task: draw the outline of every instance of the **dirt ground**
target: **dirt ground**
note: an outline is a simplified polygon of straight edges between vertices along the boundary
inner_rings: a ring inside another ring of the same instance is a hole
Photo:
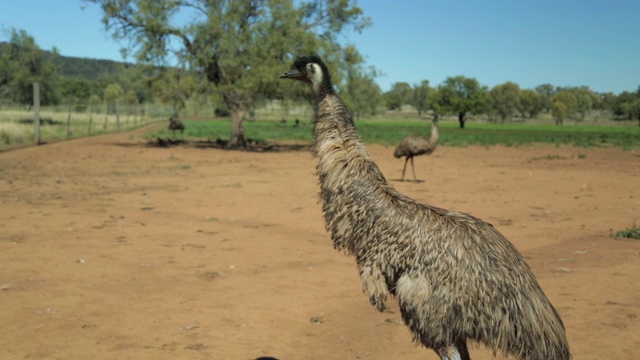
[[[354,260],[334,250],[324,226],[319,201],[314,157],[307,151],[257,153],[186,147],[153,148],[133,134],[116,134],[0,152],[0,359],[254,359],[266,356],[281,359],[438,359],[432,351],[414,345],[395,307],[379,314],[362,294]],[[424,182],[398,182],[404,161],[392,158],[392,148],[374,145],[367,148],[391,184],[403,193],[427,203],[472,214],[494,224],[523,254],[564,321],[574,359],[637,359],[640,355],[640,241],[612,238],[611,233],[640,223],[640,151],[543,146],[511,148],[440,147],[432,156],[415,158],[417,175]],[[492,352],[475,344],[471,352],[473,360],[494,359]]]

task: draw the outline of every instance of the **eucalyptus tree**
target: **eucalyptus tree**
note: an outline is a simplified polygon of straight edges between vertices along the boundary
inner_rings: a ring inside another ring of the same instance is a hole
[[[580,120],[585,120],[586,114],[595,108],[599,107],[601,100],[597,95],[586,86],[571,88],[568,90],[571,91],[576,99],[576,110],[580,115]]]
[[[338,90],[343,100],[358,119],[363,115],[375,115],[382,96],[381,90],[379,86],[374,80],[377,75],[377,70],[372,67],[367,68],[363,66],[364,61],[362,57],[353,46],[347,46],[344,50],[344,71],[346,79],[344,86],[341,86]]]
[[[255,101],[263,97],[284,97],[285,93],[291,90],[278,81],[277,77],[292,54],[319,53],[333,70],[342,60],[338,36],[348,30],[361,31],[371,23],[353,0],[311,0],[307,1],[275,0],[82,0],[99,6],[103,13],[103,23],[107,31],[118,41],[125,41],[128,45],[125,53],[131,53],[140,62],[167,65],[173,62],[188,64],[191,69],[201,73],[213,84],[231,112],[232,124],[229,146],[239,146],[244,144],[243,122],[245,114]],[[333,72],[337,85],[341,82],[340,73]]]
[[[186,109],[187,100],[194,94],[196,88],[197,82],[192,73],[187,72],[183,69],[173,68],[165,71],[160,79],[154,82],[154,89],[161,100],[165,103],[171,104],[173,113],[177,113]]]
[[[565,118],[573,118],[575,114],[578,110],[578,101],[576,97],[572,91],[564,89],[559,91],[553,96],[552,101],[552,112],[556,118],[560,118],[562,120]],[[563,104],[560,107],[561,111],[558,110],[558,104]],[[554,114],[563,114],[559,117]]]
[[[493,110],[497,112],[503,123],[506,120],[510,120],[520,109],[520,99],[521,91],[519,86],[515,83],[509,81],[501,85],[497,85],[490,90],[490,94],[492,101]]]
[[[33,94],[32,85],[35,81],[40,83],[40,100],[42,105],[57,104],[60,99],[58,88],[59,77],[57,69],[50,56],[46,56],[36,43],[34,38],[24,30],[12,28],[7,31],[9,38],[8,45],[0,57],[0,97],[18,103],[28,105],[33,104]],[[52,53],[57,57],[57,51],[54,47]]]
[[[387,109],[392,110],[401,110],[401,106],[411,103],[412,94],[413,90],[410,84],[406,82],[397,82],[392,85],[390,90],[384,94],[384,98]]]
[[[438,107],[441,111],[455,113],[458,118],[460,129],[464,128],[466,117],[469,113],[474,113],[479,114],[485,112],[488,106],[487,87],[482,85],[474,78],[469,78],[462,76],[448,77],[442,84],[438,86]]]
[[[431,89],[429,85],[429,80],[424,80],[419,84],[414,84],[413,89],[411,103],[416,109],[419,115],[421,115],[427,111],[429,106],[428,102]]]
[[[552,109],[553,96],[556,94],[556,90],[553,85],[549,84],[543,84],[536,86],[535,91],[541,96],[541,101],[542,111],[546,112],[550,112]]]
[[[523,115],[527,117],[532,118],[536,117],[543,109],[543,102],[542,95],[534,90],[530,89],[523,89],[520,93],[520,109]]]

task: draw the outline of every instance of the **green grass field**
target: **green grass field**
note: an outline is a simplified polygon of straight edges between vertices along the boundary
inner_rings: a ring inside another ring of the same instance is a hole
[[[468,122],[464,130],[459,129],[456,121],[441,121],[439,125],[440,133],[440,144],[445,145],[462,147],[470,145],[491,146],[497,145],[510,146],[518,146],[536,143],[547,143],[559,145],[571,145],[581,147],[615,147],[625,149],[640,148],[640,127],[634,126],[563,125],[541,125],[521,123],[499,124]],[[425,120],[364,120],[355,122],[364,143],[378,143],[388,145],[395,145],[405,136],[411,134],[421,134],[428,137],[430,123]],[[277,141],[296,141],[311,142],[312,125],[309,120],[301,121],[299,126],[294,126],[291,121],[284,124],[277,121],[258,120],[260,121],[245,122],[245,137],[256,140]],[[184,139],[228,139],[230,130],[230,120],[193,121],[183,120],[186,128]],[[173,136],[169,130],[164,129],[158,132],[147,134],[148,138]]]

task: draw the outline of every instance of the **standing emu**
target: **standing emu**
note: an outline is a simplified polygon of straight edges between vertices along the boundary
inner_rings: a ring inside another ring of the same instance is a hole
[[[568,360],[570,356],[563,324],[558,314],[545,295],[522,256],[510,242],[491,225],[468,214],[451,211],[419,203],[399,193],[390,186],[361,143],[350,113],[334,91],[327,67],[317,55],[296,59],[289,70],[281,74],[280,78],[299,80],[310,84],[315,96],[314,119],[314,151],[319,161],[316,169],[319,177],[321,202],[327,229],[330,233],[335,248],[355,256],[364,291],[377,309],[383,312],[388,293],[398,300],[402,318],[413,334],[414,341],[434,350],[442,360],[470,360],[467,339],[483,343],[496,352],[500,351],[523,360]]]
[[[418,135],[409,135],[402,139],[400,143],[396,148],[394,152],[394,158],[400,158],[406,156],[401,180],[403,182],[408,161],[411,160],[411,164],[413,173],[414,181],[417,182],[414,165],[414,156],[418,156],[424,154],[429,155],[434,152],[438,144],[439,135],[437,124],[438,120],[436,115],[432,120],[430,137],[428,139]]]
[[[184,124],[180,121],[178,116],[174,114],[170,117],[169,122],[168,129],[172,131],[175,139],[175,132],[179,130],[182,135],[185,129],[185,128]]]

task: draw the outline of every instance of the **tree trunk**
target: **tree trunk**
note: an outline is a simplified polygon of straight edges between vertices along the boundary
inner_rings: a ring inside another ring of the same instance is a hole
[[[245,115],[247,110],[241,95],[230,92],[222,95],[230,111],[232,122],[231,133],[227,147],[232,148],[243,148],[246,146],[244,134],[244,128],[243,124]]]
[[[232,120],[231,133],[229,141],[227,145],[228,147],[235,148],[245,147],[244,128],[243,124],[246,111],[243,106],[239,105],[235,105],[231,110],[231,116]]]
[[[459,125],[460,125],[460,129],[464,129],[465,121],[465,113],[460,112],[458,115]]]

